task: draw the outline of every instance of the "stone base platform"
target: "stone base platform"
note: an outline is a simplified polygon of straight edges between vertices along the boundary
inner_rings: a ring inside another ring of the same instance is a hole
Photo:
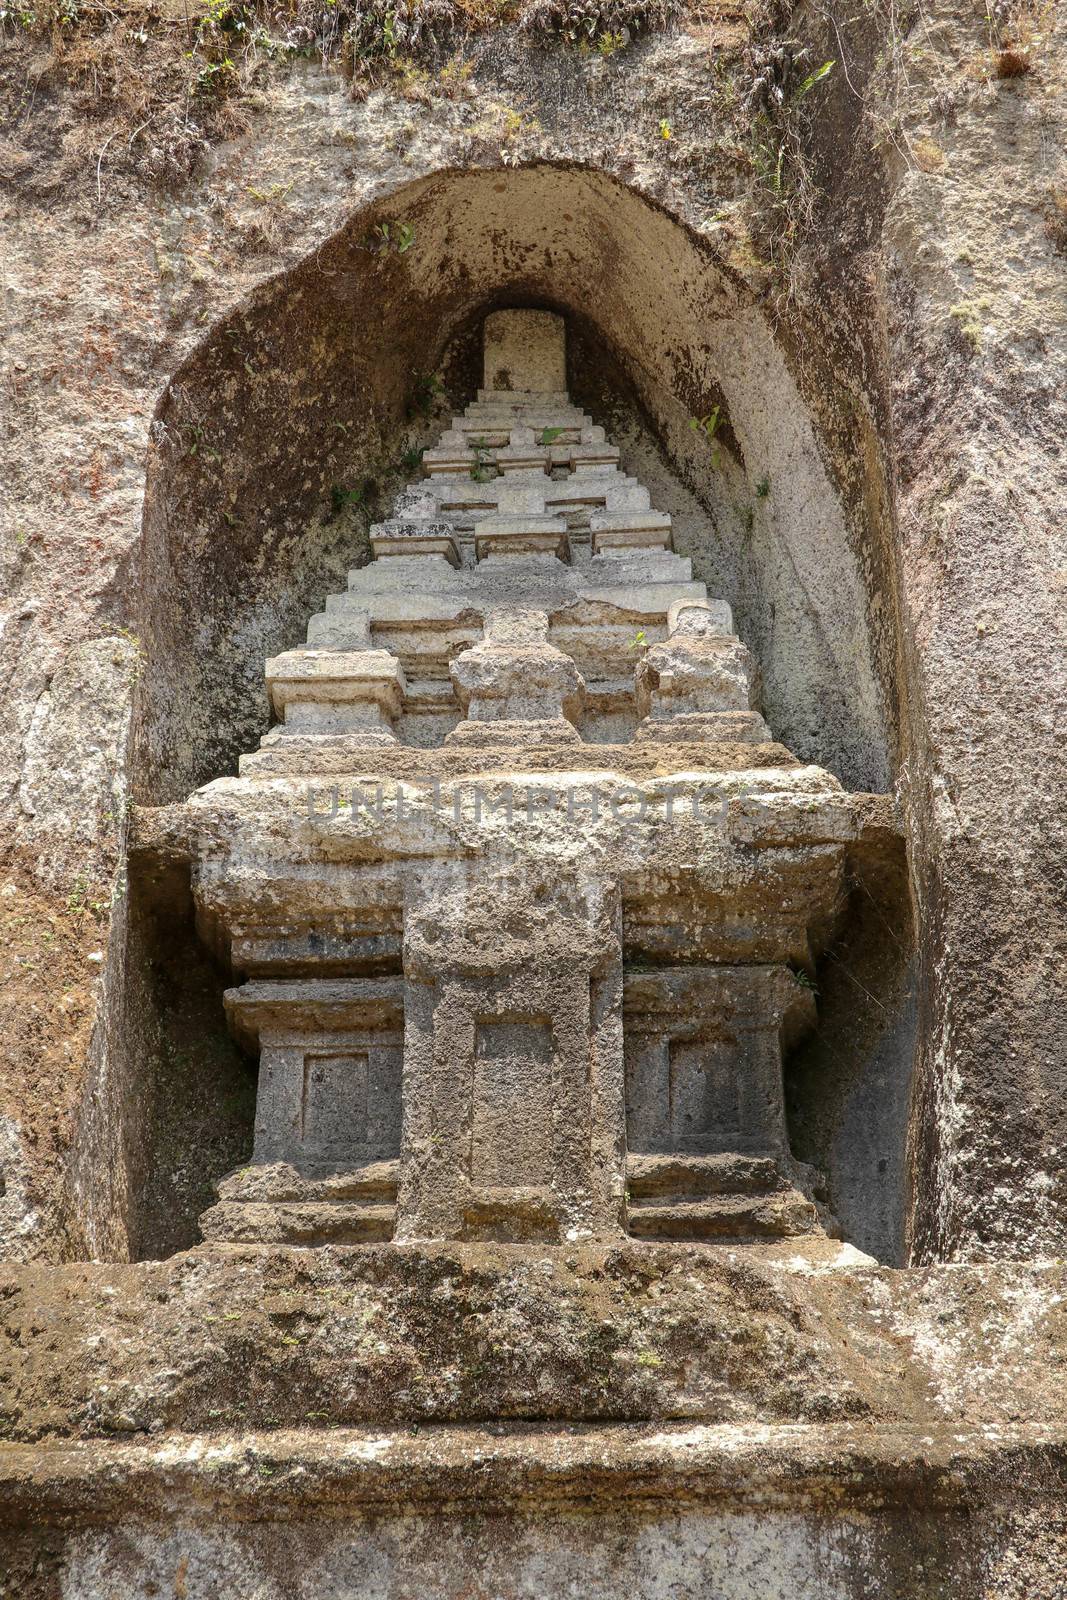
[[[1067,1440],[1062,1430],[1031,1425],[966,1431],[846,1425],[803,1428],[578,1426],[563,1430],[436,1427],[421,1431],[315,1430],[83,1445],[0,1447],[0,1570],[22,1600],[131,1600],[149,1594],[220,1600],[311,1600],[327,1592],[341,1600],[490,1600],[543,1600],[547,1595],[612,1600],[623,1592],[649,1600],[866,1600],[888,1595],[897,1600],[1049,1600],[1061,1594],[1067,1548],[1062,1489]]]
[[[273,1249],[268,1246],[205,1246],[161,1262],[0,1267],[0,1597],[16,1600],[139,1600],[151,1594],[189,1600],[486,1600],[580,1596],[589,1600],[932,1600],[1054,1600],[1067,1569],[1067,1390],[1060,1376],[1067,1315],[1067,1266],[1059,1262],[888,1269],[825,1237],[752,1246],[626,1244],[617,1249],[465,1246]]]
[[[316,1426],[398,1427],[444,1421],[655,1420],[806,1425],[844,1419],[926,1426],[1029,1421],[1067,1425],[1067,1392],[1057,1354],[1067,1342],[1067,1265],[1061,1262],[891,1269],[824,1235],[741,1246],[624,1241],[620,1246],[372,1245],[279,1250],[268,1245],[206,1245],[160,1262],[0,1267],[0,1437],[8,1440],[153,1438],[159,1430],[208,1433]]]

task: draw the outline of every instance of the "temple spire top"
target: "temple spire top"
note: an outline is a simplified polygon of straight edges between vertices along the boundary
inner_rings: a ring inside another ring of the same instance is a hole
[[[484,386],[486,390],[552,394],[563,394],[567,389],[566,368],[565,324],[562,317],[545,310],[508,310],[489,314],[484,323]]]

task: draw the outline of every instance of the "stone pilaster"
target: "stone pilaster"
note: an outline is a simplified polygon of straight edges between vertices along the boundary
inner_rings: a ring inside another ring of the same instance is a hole
[[[481,1239],[556,1243],[611,1238],[622,1232],[624,1111],[621,1017],[622,974],[619,900],[614,888],[597,883],[555,884],[476,873],[451,873],[409,910],[405,939],[406,1021],[404,1072],[404,1136],[398,1206],[397,1239]]]

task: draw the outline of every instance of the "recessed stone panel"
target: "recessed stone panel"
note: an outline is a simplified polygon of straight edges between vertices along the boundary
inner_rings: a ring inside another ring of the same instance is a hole
[[[482,1019],[476,1024],[473,1085],[471,1184],[503,1188],[545,1185],[552,1176],[553,1089],[552,1080],[553,1053],[551,1024],[547,1017]]]
[[[313,1052],[304,1056],[300,1134],[300,1157],[305,1164],[336,1162],[342,1164],[395,1157],[399,1152],[401,1048],[373,1048],[333,1053]]]
[[[633,975],[626,984],[624,1040],[625,1044],[628,1148],[649,1153],[677,1151],[706,1154],[734,1151],[786,1153],[780,1038],[784,1021],[803,1012],[811,998],[784,967],[673,967]]]
[[[204,1221],[211,1237],[236,1242],[322,1243],[388,1239],[392,1231],[401,1127],[401,1081],[403,1050],[402,979],[257,980],[227,993],[227,1006],[235,1033],[246,1047],[260,1051],[254,1152],[249,1166],[220,1189],[221,1202]]]
[[[737,1050],[724,1039],[698,1035],[694,1038],[672,1039],[668,1045],[668,1101],[667,1116],[672,1148],[710,1153],[735,1149],[741,1133],[740,1122]]]
[[[366,1140],[368,1118],[368,1055],[363,1052],[346,1054],[310,1053],[304,1057],[302,1094],[301,1141],[305,1153],[314,1152],[325,1157],[346,1155],[353,1146],[362,1145]]]

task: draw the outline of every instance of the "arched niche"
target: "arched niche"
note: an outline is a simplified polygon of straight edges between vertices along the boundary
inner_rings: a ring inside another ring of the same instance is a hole
[[[546,306],[567,318],[570,392],[623,447],[623,461],[674,519],[676,546],[715,595],[726,599],[762,673],[764,711],[776,737],[856,790],[889,787],[895,744],[893,584],[873,399],[795,317],[775,317],[696,234],[646,198],[596,170],[547,164],[503,171],[444,171],[381,197],[292,270],[266,282],[211,333],[174,376],[157,409],[147,478],[140,581],[143,661],[134,792],[150,805],[180,800],[200,784],[234,769],[268,726],[263,658],[302,642],[308,618],[368,554],[366,528],[414,471],[404,454],[435,437],[478,387],[478,334],[486,311],[503,306]],[[899,861],[872,863],[856,890],[857,912],[826,976],[820,1034],[793,1068],[794,1147],[831,1172],[831,1198],[850,1238],[886,1259],[900,1259],[909,1193],[905,1162],[912,1039],[907,994],[911,939],[906,872]],[[212,1181],[240,1158],[252,1101],[247,1071],[220,1030],[222,975],[210,972],[177,896],[133,882],[128,1032],[154,1079],[139,1216],[130,1223],[137,1254],[156,1255],[191,1242]],[[699,424],[718,409],[722,421],[713,438]]]
[[[158,408],[147,483],[141,585],[145,650],[138,791],[152,801],[176,799],[232,766],[266,726],[263,656],[300,640],[307,615],[365,554],[356,517],[334,515],[338,490],[385,489],[405,476],[400,459],[442,367],[462,389],[464,337],[499,305],[544,305],[568,317],[574,396],[598,410],[614,397],[624,444],[661,460],[660,492],[675,495],[676,543],[714,593],[732,602],[739,631],[762,667],[765,708],[773,729],[799,755],[830,767],[850,788],[882,790],[889,783],[894,720],[877,624],[888,606],[866,503],[850,499],[849,421],[839,378],[805,350],[803,331],[773,323],[701,239],[656,205],[600,172],[541,164],[518,170],[445,172],[414,182],[364,210],[296,268],[266,283],[211,334],[173,378]],[[697,426],[717,406],[724,421],[712,440]]]

